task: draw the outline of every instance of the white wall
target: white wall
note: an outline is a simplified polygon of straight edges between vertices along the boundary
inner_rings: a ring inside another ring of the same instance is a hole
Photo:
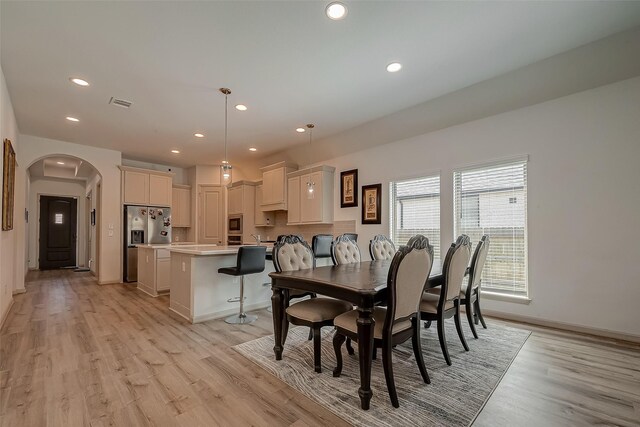
[[[141,161],[126,159],[122,159],[122,165],[133,167],[166,172],[174,172],[173,180],[173,184],[181,184],[186,185],[188,184],[188,180],[186,172],[184,168],[173,166],[153,163]]]
[[[13,299],[12,294],[14,290],[20,290],[24,288],[24,278],[22,274],[16,274],[16,268],[19,262],[24,261],[24,252],[17,251],[19,237],[24,231],[24,218],[21,218],[24,205],[24,186],[16,184],[15,191],[14,229],[9,231],[0,231],[0,322],[4,319]],[[20,155],[19,132],[13,109],[6,84],[5,77],[0,67],[0,143],[6,139],[11,140],[18,163],[16,175],[24,168]],[[0,177],[3,177],[3,165],[0,160]]]
[[[77,180],[69,180],[50,178],[35,178],[30,181],[29,208],[29,218],[28,231],[29,235],[28,256],[28,265],[30,269],[35,269],[39,268],[39,234],[40,205],[39,201],[41,195],[73,197],[77,198],[77,241],[76,264],[84,267],[87,242],[85,210],[86,200],[85,182]]]
[[[56,155],[66,155],[79,158],[91,164],[101,176],[101,219],[99,232],[100,236],[99,267],[99,283],[120,283],[122,276],[121,271],[122,233],[121,224],[122,220],[121,201],[120,193],[121,187],[120,171],[118,167],[121,162],[121,153],[117,151],[26,135],[20,135],[21,143],[21,155],[22,161],[26,168],[41,158]],[[23,186],[27,179],[26,173],[23,171],[16,176],[16,180],[23,180]]]
[[[323,163],[336,167],[335,220],[356,220],[361,252],[368,255],[367,243],[376,234],[389,234],[389,181],[422,176],[437,172],[441,173],[441,238],[444,251],[453,240],[453,169],[521,155],[529,155],[528,176],[529,280],[531,303],[527,305],[483,299],[485,309],[607,331],[640,336],[640,315],[637,307],[640,299],[640,189],[640,81],[640,77],[631,79],[550,101],[340,157]],[[339,171],[358,168],[359,185],[383,183],[382,225],[361,225],[360,207],[341,209],[339,203]]]

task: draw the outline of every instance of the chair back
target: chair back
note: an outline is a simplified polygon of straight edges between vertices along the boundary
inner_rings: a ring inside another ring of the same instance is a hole
[[[469,281],[468,292],[480,286],[482,273],[486,260],[489,248],[489,235],[484,235],[478,243],[474,252],[471,262],[469,276]]]
[[[242,275],[259,273],[265,270],[266,246],[241,246],[238,251],[237,260],[237,269],[239,274]]]
[[[457,238],[456,242],[452,244],[447,253],[443,265],[443,272],[444,280],[440,297],[439,306],[443,306],[447,302],[459,299],[462,285],[464,279],[471,255],[471,246],[469,237],[463,234]]]
[[[332,242],[331,251],[332,260],[335,265],[340,265],[361,262],[361,256],[359,248],[355,240],[345,234],[339,236]]]
[[[369,248],[369,252],[372,260],[391,260],[394,256],[396,251],[394,243],[387,237],[383,235],[376,235],[370,242]]]
[[[344,236],[348,239],[353,240],[351,241],[357,242],[358,236],[358,234],[356,233],[344,233],[343,236]]]
[[[402,246],[395,254],[389,270],[387,282],[388,297],[387,316],[383,329],[383,334],[387,333],[391,334],[395,323],[409,320],[418,312],[420,302],[430,274],[433,262],[433,247],[429,243],[428,238],[422,235],[416,235],[406,246]]]
[[[312,239],[312,250],[316,259],[319,258],[331,258],[331,245],[333,241],[333,235],[329,234],[321,234],[319,235],[314,235]]]
[[[284,236],[279,236],[278,240],[274,246],[273,253],[273,261],[276,272],[291,271],[314,268],[315,266],[315,261],[312,250],[309,246],[300,236],[294,235],[286,235]]]

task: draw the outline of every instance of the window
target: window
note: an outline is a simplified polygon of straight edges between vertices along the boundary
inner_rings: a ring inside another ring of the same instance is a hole
[[[527,165],[526,160],[512,162],[454,172],[454,216],[455,235],[465,234],[469,236],[474,246],[485,233],[490,236],[489,252],[482,276],[482,290],[517,296],[528,296],[527,279]]]
[[[393,182],[390,185],[391,218],[390,225],[390,234],[392,240],[396,246],[405,245],[409,238],[417,234],[422,234],[428,237],[430,243],[434,248],[434,259],[440,259],[440,177],[436,175],[417,179]]]
[[[61,213],[56,213],[54,217],[54,224],[63,224],[63,214]]]

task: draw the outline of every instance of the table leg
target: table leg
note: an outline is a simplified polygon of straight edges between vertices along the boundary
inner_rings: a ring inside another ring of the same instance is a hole
[[[365,410],[369,409],[371,398],[373,394],[370,386],[371,378],[372,358],[374,343],[374,329],[375,321],[372,316],[373,308],[358,307],[359,315],[357,322],[358,340],[358,347],[360,370],[361,385],[358,391],[361,401],[361,408]]]
[[[284,302],[283,293],[282,289],[278,288],[272,286],[272,310],[274,330],[274,338],[275,344],[273,349],[275,354],[276,360],[281,360],[283,349],[282,338],[283,320],[284,310],[283,306]]]

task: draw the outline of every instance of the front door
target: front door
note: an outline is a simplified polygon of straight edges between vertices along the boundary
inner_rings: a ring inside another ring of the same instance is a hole
[[[40,228],[39,251],[39,266],[41,270],[76,266],[76,255],[77,233],[76,229],[77,213],[77,200],[73,198],[52,196],[40,196]]]

